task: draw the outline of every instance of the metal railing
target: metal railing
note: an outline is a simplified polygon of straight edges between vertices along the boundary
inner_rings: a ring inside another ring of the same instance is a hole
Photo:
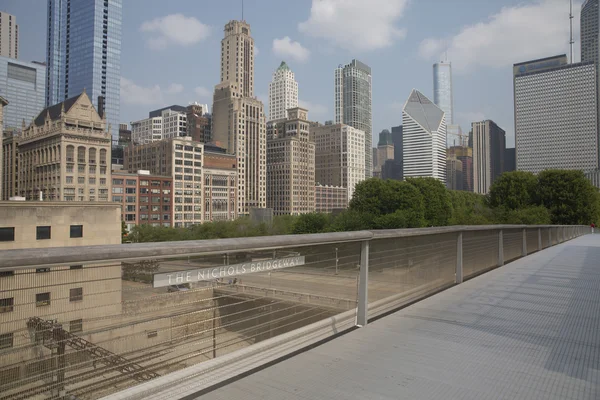
[[[529,226],[499,225],[350,232],[319,234],[41,249],[8,250],[0,252],[0,391],[5,399],[23,399],[32,397],[94,399],[115,394],[126,399],[164,398],[166,391],[172,399],[203,389],[342,332],[368,324],[373,319],[521,257],[590,232],[589,226]],[[49,305],[38,307],[38,299],[44,299]]]

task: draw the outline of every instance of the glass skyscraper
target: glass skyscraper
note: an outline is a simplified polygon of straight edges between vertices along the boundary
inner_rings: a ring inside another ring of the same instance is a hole
[[[46,106],[57,104],[65,99],[79,95],[84,89],[99,111],[98,96],[104,97],[104,106],[107,122],[113,136],[117,138],[120,119],[120,68],[122,17],[122,0],[48,0]]]
[[[598,64],[599,58],[599,0],[587,0],[583,3],[580,18],[581,40],[581,61],[583,62],[592,61]]]
[[[0,96],[4,97],[9,103],[4,109],[4,130],[21,131],[23,119],[28,126],[33,119],[44,109],[44,103],[46,76],[46,66],[42,63],[20,61],[13,58],[0,56]]]
[[[371,68],[365,64],[357,60],[353,60],[350,64],[342,67],[341,64],[335,71],[335,124],[343,123],[365,132],[365,178],[371,178],[373,174],[372,131],[372,81]]]
[[[445,115],[446,124],[450,125],[454,124],[453,102],[452,75],[451,62],[441,62],[433,65],[433,77],[434,99],[435,104],[444,111]]]

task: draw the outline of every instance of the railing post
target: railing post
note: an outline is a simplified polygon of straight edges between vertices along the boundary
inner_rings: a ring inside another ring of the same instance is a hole
[[[459,232],[457,240],[457,247],[456,262],[455,283],[459,284],[463,282],[463,233]]]
[[[538,228],[538,249],[540,252],[543,248],[541,228]]]
[[[361,258],[359,278],[358,297],[356,325],[361,327],[367,325],[368,319],[368,278],[369,256],[369,240],[364,240],[361,244]]]
[[[503,244],[503,231],[501,230],[499,231],[498,244],[498,267],[500,267],[504,265],[504,261]]]
[[[523,257],[527,256],[527,242],[526,233],[526,229],[523,229],[522,232],[522,255]]]
[[[553,246],[552,239],[552,229],[551,227],[549,228],[548,229],[549,244],[548,247],[552,247]]]

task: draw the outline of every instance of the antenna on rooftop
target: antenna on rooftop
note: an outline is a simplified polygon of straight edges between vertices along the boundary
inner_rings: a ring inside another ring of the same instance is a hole
[[[570,48],[570,62],[572,65],[573,61],[573,47],[574,43],[573,36],[573,2],[574,1],[570,0],[570,12],[569,16],[570,22],[570,42],[569,40]]]

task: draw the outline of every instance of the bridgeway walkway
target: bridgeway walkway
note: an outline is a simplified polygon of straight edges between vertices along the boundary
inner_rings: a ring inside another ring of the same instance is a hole
[[[323,399],[600,399],[600,234],[581,237],[524,258],[445,291],[354,331],[201,396],[202,400],[259,399],[296,400]]]

